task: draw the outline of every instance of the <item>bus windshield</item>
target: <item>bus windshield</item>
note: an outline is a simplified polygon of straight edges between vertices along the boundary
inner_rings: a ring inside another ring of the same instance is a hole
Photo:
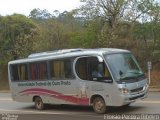
[[[110,68],[112,72],[114,77],[115,77],[116,81],[130,80],[140,76],[143,76],[144,75],[136,60],[132,54],[130,53],[117,53],[119,54],[115,54],[105,55],[105,58],[107,62],[108,63]]]

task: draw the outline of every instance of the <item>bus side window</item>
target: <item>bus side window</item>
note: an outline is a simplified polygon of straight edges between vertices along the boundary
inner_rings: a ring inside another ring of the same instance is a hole
[[[12,75],[11,79],[12,81],[16,81],[19,80],[18,71],[18,65],[11,65],[11,77]]]
[[[79,78],[83,79],[84,80],[100,80],[111,79],[111,75],[110,75],[109,71],[104,62],[99,62],[97,58],[98,57],[81,57],[83,58],[79,58],[76,63],[76,72]]]
[[[37,68],[35,67],[37,67],[36,63],[31,63],[30,66],[30,76],[31,80],[36,80],[37,78]]]
[[[111,79],[111,76],[109,71],[107,67],[104,62],[101,63],[97,62],[97,64],[96,62],[94,66],[96,66],[96,74],[94,74],[94,77],[92,72],[92,79],[97,78],[101,80],[105,80],[106,78],[106,80]],[[91,68],[89,69],[94,68],[90,66]],[[93,65],[93,64],[92,63],[92,65]],[[94,69],[92,69],[92,70],[93,70]]]
[[[104,71],[105,75],[104,73],[105,77],[110,78],[111,78],[111,76],[107,67],[106,66],[105,64],[105,73]]]
[[[61,66],[60,68],[61,64],[60,61],[54,61],[53,64],[53,76],[52,77],[56,79],[59,79],[60,77],[60,70]]]
[[[76,68],[76,72],[79,78],[85,80],[87,80],[87,60],[84,56],[84,58],[80,58],[77,60],[75,68]]]
[[[12,65],[11,67],[12,79],[13,81],[22,80],[28,80],[28,71],[27,64],[18,64],[16,65]]]
[[[72,60],[66,59],[68,60],[64,60],[64,70],[65,78],[68,79],[73,78],[72,66],[71,61]]]
[[[31,80],[46,80],[48,78],[47,75],[47,63],[45,62],[34,62],[36,63],[31,63],[30,66],[30,76]]]
[[[27,65],[25,64],[20,64],[22,65],[18,65],[18,75],[20,80],[28,80],[28,74]]]
[[[47,73],[47,63],[45,62],[39,62],[41,63],[37,63],[38,71],[37,75],[38,73],[38,79],[40,80],[44,80],[48,78]]]
[[[58,79],[68,79],[73,78],[72,70],[71,61],[68,59],[64,59],[66,60],[56,60],[50,61],[50,75],[51,79],[57,80]]]

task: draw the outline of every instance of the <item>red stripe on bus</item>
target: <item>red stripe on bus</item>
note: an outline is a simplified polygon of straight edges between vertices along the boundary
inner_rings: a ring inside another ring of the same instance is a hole
[[[71,96],[65,95],[54,91],[40,88],[30,88],[32,89],[27,89],[20,92],[22,95],[30,95],[28,94],[37,95],[43,95],[48,96],[62,100],[63,100],[77,104],[85,105],[89,105],[89,98],[82,98]]]

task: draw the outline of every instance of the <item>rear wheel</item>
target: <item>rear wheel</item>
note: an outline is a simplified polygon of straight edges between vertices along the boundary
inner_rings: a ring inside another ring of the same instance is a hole
[[[41,98],[42,97],[36,97],[34,101],[35,103],[35,108],[38,110],[43,110],[44,108],[44,104]]]
[[[93,108],[96,113],[101,114],[105,113],[106,111],[106,105],[104,99],[100,97],[96,97],[93,102]]]

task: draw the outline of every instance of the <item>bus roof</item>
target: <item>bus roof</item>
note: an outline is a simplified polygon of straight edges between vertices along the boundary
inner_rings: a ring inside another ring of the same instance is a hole
[[[65,49],[52,51],[37,53],[30,54],[27,58],[15,60],[14,61],[10,61],[9,64],[14,64],[18,63],[29,62],[43,60],[57,58],[61,58],[74,57],[78,56],[93,55],[101,55],[105,53],[106,54],[121,53],[128,52],[126,53],[130,52],[130,51],[122,49],[110,48],[105,48],[89,49],[85,49],[80,48],[76,49]]]

